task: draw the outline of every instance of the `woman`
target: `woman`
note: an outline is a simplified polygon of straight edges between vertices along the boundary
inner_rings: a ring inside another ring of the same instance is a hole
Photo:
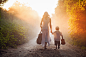
[[[40,26],[42,31],[42,42],[41,43],[45,50],[46,48],[47,42],[49,46],[50,43],[50,39],[49,32],[49,26],[51,30],[51,34],[52,32],[51,19],[49,16],[48,12],[45,12],[41,21],[41,22]]]

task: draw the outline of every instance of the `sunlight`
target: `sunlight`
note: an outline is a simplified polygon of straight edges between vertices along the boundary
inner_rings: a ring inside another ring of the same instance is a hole
[[[6,8],[4,9],[9,10],[8,8],[12,6],[15,1],[16,3],[16,0],[9,0],[4,4],[3,8]]]
[[[42,16],[46,10],[48,12],[51,17],[54,12],[58,2],[58,0],[8,0],[8,2],[4,4],[3,8],[7,9],[7,11],[9,7],[13,5],[13,3],[17,1],[21,3],[23,3],[27,6],[32,8],[33,10],[37,11],[40,17],[42,17]]]

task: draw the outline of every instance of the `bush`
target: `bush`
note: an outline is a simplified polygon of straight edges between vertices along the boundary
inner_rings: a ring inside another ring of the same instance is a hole
[[[23,26],[14,22],[18,21],[17,20],[13,22],[11,21],[13,20],[0,19],[1,24],[0,25],[0,29],[1,27],[0,32],[0,49],[6,48],[10,46],[11,47],[16,47],[16,45],[22,44],[26,42],[27,42],[26,33],[27,29]]]

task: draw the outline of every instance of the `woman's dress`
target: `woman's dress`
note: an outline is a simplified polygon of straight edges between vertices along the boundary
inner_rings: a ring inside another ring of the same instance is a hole
[[[50,43],[50,39],[49,32],[49,28],[50,18],[46,18],[48,19],[43,19],[42,30],[42,42],[41,43],[43,47],[45,46],[45,42],[47,42],[49,47]]]

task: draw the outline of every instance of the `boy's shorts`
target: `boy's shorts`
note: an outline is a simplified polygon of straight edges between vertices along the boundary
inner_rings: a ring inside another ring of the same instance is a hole
[[[60,45],[60,41],[54,41],[56,46],[58,44],[59,47]]]

